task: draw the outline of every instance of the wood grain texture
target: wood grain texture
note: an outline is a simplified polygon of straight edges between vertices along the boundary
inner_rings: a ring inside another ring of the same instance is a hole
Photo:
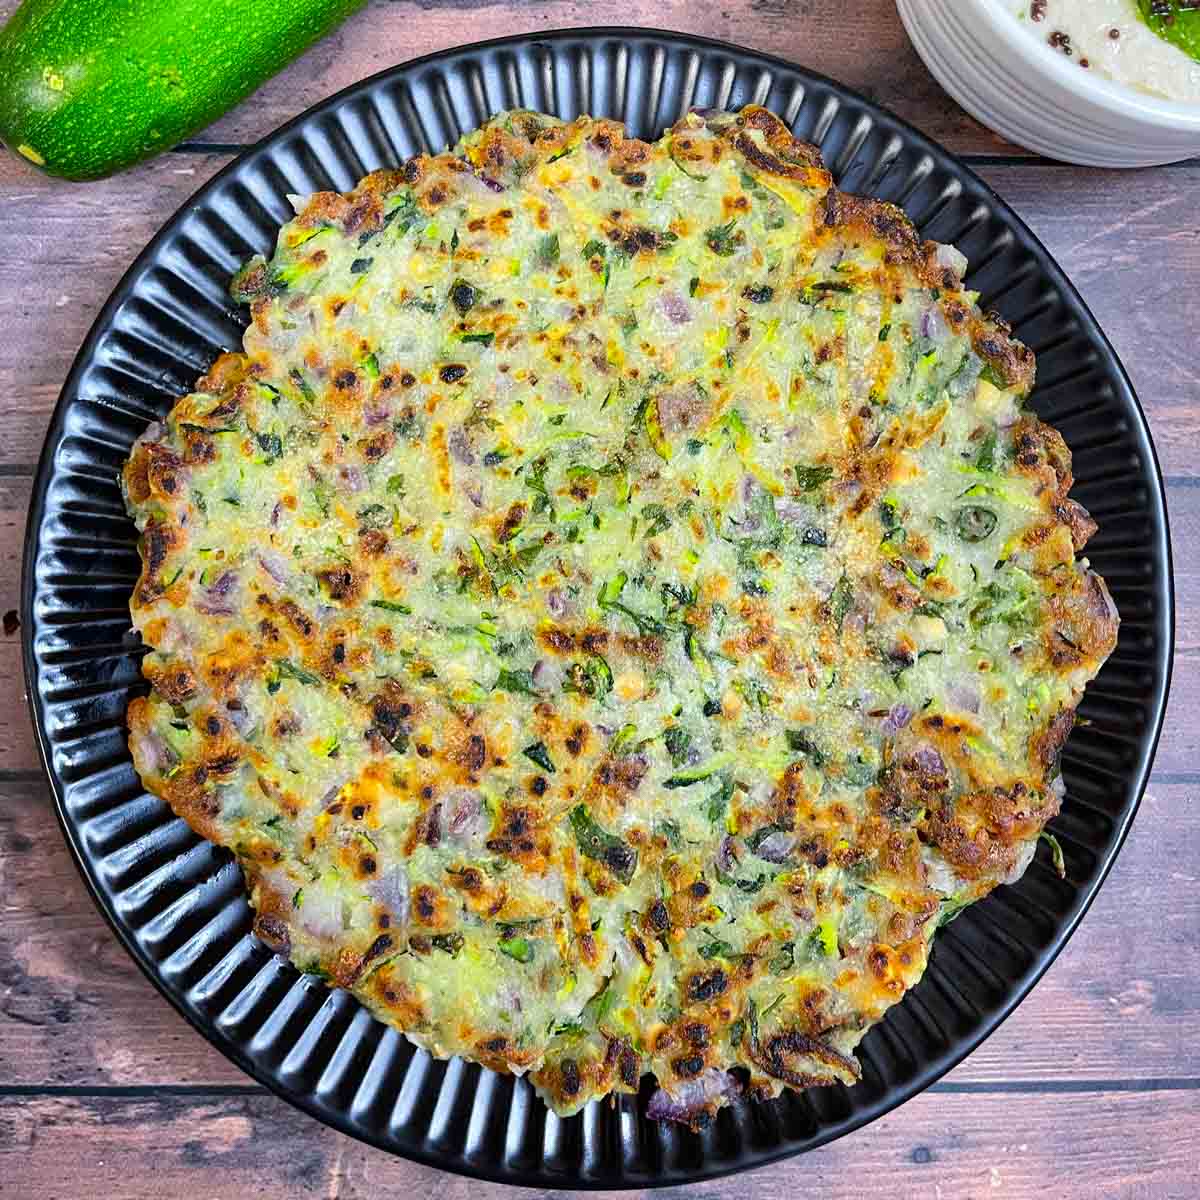
[[[891,0],[725,0],[721,3],[698,3],[694,0],[659,0],[655,3],[618,0],[371,0],[367,7],[196,138],[219,142],[252,142],[320,100],[365,77],[420,56],[475,41],[516,34],[537,34],[556,29],[632,25],[679,31],[726,41],[780,57],[840,80],[921,127],[953,150],[1002,154],[1023,153],[974,121],[935,82],[912,49]],[[7,17],[19,0],[0,0],[0,17]]]
[[[1085,1090],[1050,1095],[926,1093],[868,1128],[801,1158],[725,1180],[656,1192],[611,1192],[622,1200],[654,1196],[662,1200],[789,1199],[802,1194],[830,1200],[904,1200],[908,1197],[985,1200],[1042,1200],[1046,1197],[1085,1197],[1089,1200],[1194,1200],[1194,1145],[1179,1134],[1200,1119],[1200,1091],[1116,1093]],[[25,1200],[59,1200],[66,1195],[112,1196],[127,1200],[159,1200],[164,1196],[202,1196],[207,1200],[294,1200],[298,1197],[352,1200],[398,1195],[453,1200],[551,1199],[586,1195],[570,1191],[512,1190],[455,1177],[362,1147],[267,1096],[48,1097],[0,1100],[0,1178],[20,1181],[11,1194]]]
[[[19,631],[13,627],[12,632],[0,632],[0,770],[27,770],[38,763],[25,700]],[[31,481],[27,478],[0,477],[0,615],[18,609],[21,558]],[[11,628],[10,621],[3,628]]]
[[[171,155],[137,168],[115,180],[85,185],[65,184],[27,170],[4,153],[0,156],[0,315],[0,429],[0,464],[11,469],[36,462],[48,420],[72,361],[106,299],[139,252],[177,207],[228,160],[229,156]]]
[[[1002,1028],[936,1088],[858,1134],[807,1157],[737,1178],[662,1194],[695,1200],[780,1199],[799,1193],[849,1199],[1095,1197],[1128,1200],[1194,1200],[1200,1119],[1200,888],[1200,563],[1199,372],[1193,355],[1200,240],[1194,205],[1200,165],[1124,174],[988,158],[976,168],[1016,208],[1072,277],[1125,362],[1148,415],[1169,482],[1179,618],[1173,697],[1153,780],[1128,843],[1081,928],[1039,985]],[[19,634],[0,636],[0,1195],[32,1200],[77,1196],[324,1197],[333,1200],[392,1194],[494,1200],[513,1194],[389,1158],[331,1132],[256,1087],[197,1034],[143,978],[100,917],[69,858],[41,780],[21,690]],[[372,0],[365,12],[201,136],[213,143],[251,141],[339,87],[407,58],[476,38],[570,26],[629,23],[684,29],[743,43],[826,72],[873,97],[958,152],[1009,157],[1015,151],[966,117],[925,72],[905,40],[891,0],[731,0],[716,6],[669,0],[641,8],[608,0]],[[0,610],[17,607],[21,543],[34,463],[62,378],[100,307],[139,250],[192,191],[229,160],[227,153],[170,153],[115,180],[81,187],[53,182],[0,154]],[[0,0],[1,21],[18,0]]]
[[[1164,474],[1173,476],[1200,476],[1200,363],[1195,352],[1197,332],[1196,281],[1200,279],[1200,226],[1196,220],[1195,195],[1200,183],[1200,166],[1149,172],[1090,171],[1049,164],[1037,166],[985,166],[979,173],[1020,215],[1044,244],[1082,295],[1125,366],[1150,422]]]
[[[1084,923],[1048,974],[1007,1023],[948,1078],[957,1082],[1176,1079],[1200,1077],[1200,1040],[1192,1036],[1200,1020],[1200,934],[1191,897],[1200,882],[1200,783],[1153,785],[1122,854]],[[247,1081],[181,1019],[141,975],[97,912],[68,856],[42,782],[0,782],[0,1085],[138,1086],[176,1083],[216,1085]]]

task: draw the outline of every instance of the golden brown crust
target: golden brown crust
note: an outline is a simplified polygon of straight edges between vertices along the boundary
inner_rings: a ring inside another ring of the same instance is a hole
[[[975,350],[1005,387],[1015,390],[1018,395],[1024,397],[1033,389],[1037,363],[1031,350],[1012,336],[1010,326],[995,312],[987,314],[986,320],[978,319],[973,323],[972,339]]]
[[[747,1070],[753,1094],[856,1079],[855,1044],[921,974],[939,906],[972,898],[1016,872],[1058,799],[1050,779],[1072,707],[1115,635],[1115,615],[1072,559],[1093,525],[1070,497],[1070,457],[1058,436],[1018,410],[1030,356],[961,289],[955,253],[921,240],[899,208],[836,193],[818,154],[761,107],[735,115],[690,113],[655,145],[627,137],[619,123],[510,113],[447,153],[367,178],[351,194],[310,196],[270,262],[251,263],[236,286],[253,311],[246,354],[225,355],[130,458],[124,486],[145,538],[134,616],[148,643],[149,698],[130,706],[131,741],[142,777],[199,831],[234,848],[252,885],[261,937],[366,1002],[436,1055],[461,1053],[496,1070],[526,1070],[562,1113],[656,1072],[659,1114],[699,1127],[740,1088],[728,1067]]]

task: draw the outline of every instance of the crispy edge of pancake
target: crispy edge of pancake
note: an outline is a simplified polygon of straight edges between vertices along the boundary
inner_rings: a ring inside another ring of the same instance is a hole
[[[753,105],[739,114],[714,117],[709,126],[755,172],[809,187],[828,188],[817,210],[816,236],[859,238],[885,246],[888,264],[928,286],[955,293],[943,308],[956,331],[968,331],[974,349],[1005,385],[1023,396],[1033,387],[1034,357],[997,315],[981,315],[960,298],[961,282],[953,268],[939,264],[937,244],[922,241],[903,211],[888,203],[833,190],[817,149],[793,137],[780,119]],[[413,159],[398,170],[373,173],[348,194],[316,193],[297,218],[301,225],[336,221],[346,233],[369,232],[383,225],[383,196],[401,184],[413,187],[424,210],[431,213],[454,200],[471,167],[459,157],[448,154]],[[635,178],[654,150],[648,143],[627,137],[617,121],[591,121],[549,125],[530,116],[514,122],[515,133],[492,124],[478,133],[470,154],[478,172],[487,169],[504,178],[530,152],[543,161],[560,150],[581,130],[608,155],[613,173]],[[1058,432],[1028,415],[1017,426],[1018,466],[1052,494],[1055,514],[1069,529],[1077,552],[1096,528],[1082,508],[1066,496],[1071,484],[1070,454]],[[124,471],[127,493],[133,504],[144,507],[158,499],[169,512],[173,500],[172,473],[179,463],[165,447],[140,442]],[[1098,576],[1084,574],[1083,594],[1063,598],[1064,611],[1083,631],[1089,650],[1107,655],[1115,639],[1116,615]],[[288,900],[275,892],[253,862],[244,864],[257,911],[254,931],[280,953],[289,953]],[[149,605],[163,594],[156,573],[177,535],[168,521],[151,518],[143,533],[143,570],[133,597],[136,604]],[[224,354],[198,383],[196,390],[234,407],[255,370],[243,354]],[[798,1072],[789,1065],[788,1056],[821,1056],[820,1050],[775,1040],[754,1060],[767,1076],[796,1088],[833,1080]],[[1061,711],[1030,746],[1031,766],[1048,770],[1057,759],[1075,718],[1071,709]],[[195,789],[165,781],[161,794],[202,836],[213,838],[216,830]],[[1053,812],[1040,813],[1035,827],[997,817],[1006,832],[1005,849],[1032,837]],[[376,952],[374,946],[333,973],[337,983],[353,988]],[[496,1070],[525,1069],[507,1051],[489,1046],[485,1038],[476,1058]],[[210,440],[198,432],[189,436],[185,461],[203,461],[214,452]],[[189,681],[154,677],[148,669],[147,676],[162,695],[183,697]],[[956,865],[969,872],[984,870],[991,860],[964,851]],[[387,997],[387,1008],[373,1002],[393,1023],[405,1006],[405,997]],[[144,719],[145,700],[134,700],[128,709],[131,727]],[[970,840],[951,823],[943,833],[949,847]],[[834,1073],[857,1074],[853,1060],[839,1054]],[[718,1103],[712,1099],[692,1113],[695,1124]],[[266,321],[263,301],[251,308],[254,321]],[[979,803],[996,818],[995,797],[983,797]],[[683,136],[690,130],[682,121],[675,129]],[[408,1015],[419,1024],[419,1007]],[[766,148],[751,135],[758,132]]]

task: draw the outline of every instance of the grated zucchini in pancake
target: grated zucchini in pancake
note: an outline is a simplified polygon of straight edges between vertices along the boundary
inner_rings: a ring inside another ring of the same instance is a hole
[[[898,208],[836,192],[817,154],[762,107],[688,115],[655,145],[629,139],[614,121],[504,114],[445,153],[300,201],[270,260],[252,259],[233,282],[252,315],[242,352],[225,355],[134,448],[123,478],[145,565],[131,602],[151,692],[129,705],[132,754],[145,785],[243,865],[261,938],[300,967],[346,989],[428,1051],[525,1073],[559,1114],[657,1076],[648,1113],[700,1125],[734,1095],[857,1080],[856,1044],[921,975],[938,924],[1024,869],[1063,792],[1056,765],[1084,688],[1116,644],[1117,614],[1102,580],[1076,558],[1095,526],[1069,495],[1070,455],[1060,436],[1022,408],[1034,377],[1033,355],[961,288],[962,255],[918,238]]]

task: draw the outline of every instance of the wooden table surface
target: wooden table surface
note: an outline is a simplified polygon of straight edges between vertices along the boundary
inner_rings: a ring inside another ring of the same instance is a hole
[[[1040,984],[1001,1029],[946,1079],[889,1116],[819,1152],[753,1173],[689,1189],[692,1200],[746,1196],[915,1197],[1179,1197],[1200,1197],[1200,775],[1194,702],[1200,703],[1200,511],[1200,362],[1196,355],[1200,278],[1200,161],[1133,174],[1056,165],[1019,151],[971,121],[940,89],[911,51],[890,0],[665,0],[641,7],[604,0],[374,0],[366,10],[193,142],[113,181],[81,186],[55,182],[0,154],[0,610],[17,607],[24,517],[46,423],[72,358],[105,298],[143,245],[177,206],[243,146],[337,89],[398,61],[464,41],[569,26],[638,23],[701,33],[768,51],[834,76],[902,115],[966,159],[1016,208],[1073,279],[1120,353],[1148,414],[1168,483],[1179,612],[1173,695],[1153,777],[1128,844],[1080,930]],[[63,1197],[343,1198],[388,1195],[494,1198],[503,1190],[396,1160],[327,1129],[255,1085],[194,1032],[140,974],[95,910],[66,852],[38,766],[22,690],[19,635],[6,619],[0,659],[0,1195],[36,1200]],[[0,17],[8,17],[16,0],[0,0]]]

